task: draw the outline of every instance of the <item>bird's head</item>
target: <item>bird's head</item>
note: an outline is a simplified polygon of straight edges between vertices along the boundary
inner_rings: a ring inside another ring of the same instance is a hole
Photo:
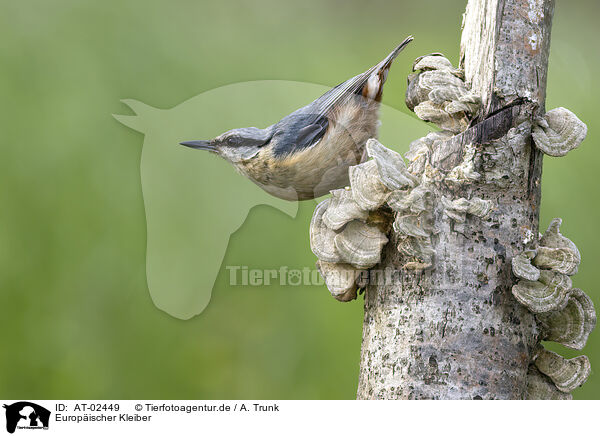
[[[182,142],[179,144],[192,148],[209,151],[218,154],[227,160],[234,163],[254,157],[263,146],[268,143],[272,136],[272,128],[260,129],[253,126],[248,128],[239,128],[230,130],[222,134],[211,140],[199,140]]]

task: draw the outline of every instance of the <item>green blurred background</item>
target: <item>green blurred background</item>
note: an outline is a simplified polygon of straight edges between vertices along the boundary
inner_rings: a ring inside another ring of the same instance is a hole
[[[128,112],[118,100],[130,97],[160,108],[170,108],[204,91],[235,82],[264,79],[281,79],[333,85],[367,68],[408,33],[417,38],[393,68],[383,102],[409,114],[402,100],[410,61],[422,54],[441,50],[456,64],[464,0],[382,1],[376,0],[279,2],[274,0],[214,2],[174,1],[134,1],[30,0],[0,4],[0,84],[1,112],[0,199],[0,398],[132,398],[205,398],[351,399],[356,393],[362,318],[362,300],[344,305],[333,300],[324,287],[229,287],[227,269],[221,268],[209,307],[199,316],[186,322],[171,317],[154,306],[147,291],[145,269],[146,229],[140,181],[140,155],[143,136],[119,124],[110,114]],[[586,291],[600,308],[596,265],[600,259],[600,242],[594,228],[598,221],[597,187],[599,92],[594,82],[600,61],[597,55],[599,3],[591,0],[557,2],[550,63],[547,107],[566,106],[588,123],[589,135],[583,147],[560,159],[545,158],[541,228],[557,215],[564,219],[563,232],[579,246],[584,258],[574,284]],[[240,230],[231,239],[223,265],[313,267],[314,258],[309,248],[307,229],[314,203],[302,204],[296,220],[266,206],[255,207]],[[595,372],[574,397],[580,399],[600,398],[600,378]],[[593,333],[585,350],[595,370],[600,364],[600,334]],[[554,347],[567,356],[576,354]]]

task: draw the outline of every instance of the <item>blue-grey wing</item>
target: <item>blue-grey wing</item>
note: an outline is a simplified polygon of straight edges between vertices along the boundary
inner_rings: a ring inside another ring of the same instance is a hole
[[[317,143],[325,134],[329,124],[328,118],[323,115],[316,114],[307,107],[288,116],[279,122],[276,126],[272,141],[273,147],[273,152],[275,156],[284,156],[309,147]]]
[[[327,118],[323,116],[318,119],[316,123],[307,126],[299,130],[298,135],[296,141],[296,145],[299,149],[310,147],[321,139],[325,133],[328,126],[329,122]]]

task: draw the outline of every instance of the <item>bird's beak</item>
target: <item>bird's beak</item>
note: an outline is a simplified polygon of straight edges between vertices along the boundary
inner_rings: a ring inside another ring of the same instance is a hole
[[[191,141],[181,142],[180,144],[191,148],[209,151],[214,152],[216,152],[216,146],[212,145],[211,141],[203,140],[199,140],[195,141]]]

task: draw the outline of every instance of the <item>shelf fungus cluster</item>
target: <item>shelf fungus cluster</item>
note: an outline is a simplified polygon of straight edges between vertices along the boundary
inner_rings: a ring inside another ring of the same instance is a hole
[[[596,323],[596,314],[591,300],[582,290],[572,287],[571,275],[576,274],[581,260],[580,254],[574,243],[560,233],[561,219],[554,219],[539,240],[536,248],[522,253],[514,257],[512,261],[513,274],[519,279],[511,290],[517,300],[535,314],[540,332],[540,340],[556,342],[573,349],[580,350],[585,346],[589,335]],[[556,353],[546,350],[540,345],[533,357],[533,362],[528,378],[528,398],[533,399],[553,399],[570,398],[569,392],[582,385],[590,374],[590,365],[587,356],[579,356],[572,359],[566,359]]]
[[[372,159],[349,168],[350,187],[331,191],[331,197],[319,203],[314,212],[310,228],[311,249],[318,259],[317,266],[333,296],[340,301],[348,301],[356,298],[357,291],[368,277],[367,271],[380,263],[382,250],[388,242],[387,235],[392,227],[404,238],[398,248],[407,254],[407,268],[423,268],[429,266],[433,251],[431,244],[428,212],[431,208],[429,191],[414,174],[409,171],[401,155],[385,147],[373,138],[366,145],[368,156]]]
[[[408,78],[408,85],[406,97],[406,104],[420,119],[434,123],[449,132],[456,133],[464,131],[468,126],[472,115],[478,111],[481,101],[479,97],[468,90],[463,80],[462,72],[454,68],[448,59],[439,54],[432,54],[417,59],[413,65],[413,72]]]

